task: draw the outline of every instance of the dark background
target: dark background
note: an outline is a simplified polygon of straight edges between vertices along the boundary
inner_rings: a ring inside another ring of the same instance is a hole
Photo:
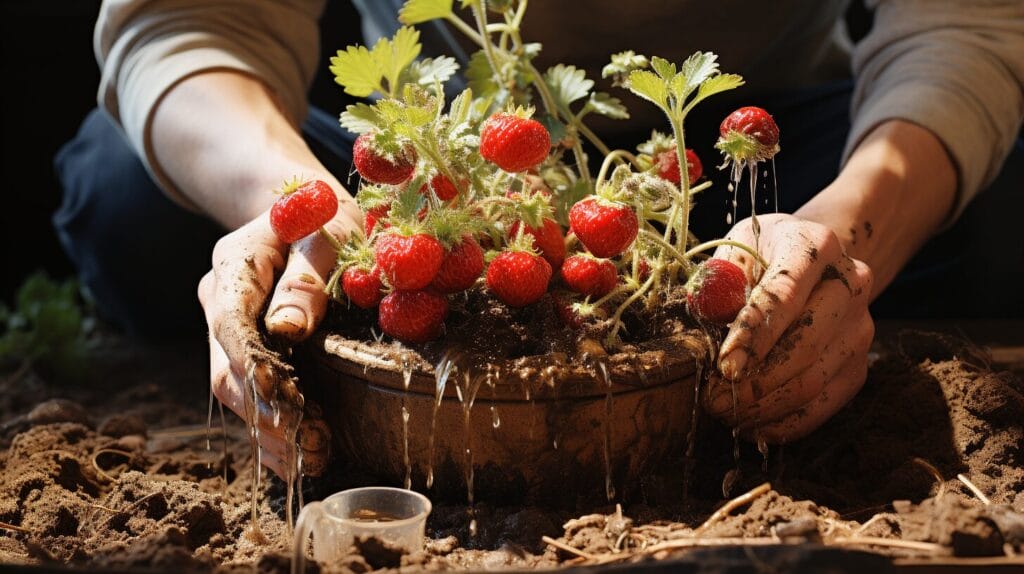
[[[39,268],[58,278],[69,277],[74,273],[53,232],[49,218],[59,205],[61,192],[52,167],[53,156],[63,143],[73,136],[86,113],[95,106],[99,74],[92,48],[93,27],[99,10],[100,0],[0,0],[0,57],[2,61],[3,95],[3,188],[0,192],[0,241],[4,242],[0,254],[0,300],[8,300],[26,275]],[[322,22],[322,54],[332,54],[347,42],[343,39],[360,37],[359,23],[347,2],[331,1]],[[311,91],[311,101],[325,110],[342,110],[348,101],[339,87],[334,84],[325,66],[321,70]],[[849,19],[852,34],[858,38],[869,27],[870,17],[859,0],[851,4]]]

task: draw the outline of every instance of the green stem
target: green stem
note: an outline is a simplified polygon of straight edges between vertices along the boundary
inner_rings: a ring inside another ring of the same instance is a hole
[[[591,304],[595,307],[599,307],[618,296],[624,293],[632,291],[635,288],[628,285],[618,285],[611,291]]]
[[[677,247],[681,249],[685,248],[689,230],[690,199],[689,188],[689,178],[685,153],[685,135],[681,116],[669,113],[669,118],[676,141],[676,151],[680,176],[680,184],[682,192],[681,201],[681,217],[676,239]]]
[[[700,244],[687,251],[684,255],[687,259],[697,254],[719,246],[729,246],[741,249],[754,257],[757,262],[766,270],[769,266],[767,261],[753,248],[741,242],[727,239],[717,239]]]
[[[490,65],[494,73],[498,78],[501,85],[505,85],[505,79],[502,75],[498,66],[498,62],[494,51],[494,47],[487,32],[486,11],[486,0],[476,0],[471,7],[476,21],[480,36],[483,41],[483,49]]]
[[[690,187],[689,194],[691,197],[711,187],[713,183],[709,180],[691,188]]]
[[[602,155],[606,155],[610,152],[610,148],[588,127],[579,120],[576,124],[577,129],[591,144],[595,146]]]
[[[604,158],[596,180],[595,181],[595,191],[604,181],[610,168],[612,162],[617,160],[620,161],[623,156],[636,166],[637,162],[637,158],[627,150],[617,149],[608,153],[604,154]]]
[[[318,230],[320,236],[327,240],[334,250],[336,254],[344,249],[344,247],[338,239],[332,234],[328,232],[325,228],[321,226]]]
[[[684,269],[688,276],[691,265],[687,254],[682,253],[668,242],[663,239],[662,237],[648,229],[642,229],[645,238],[649,239],[663,248],[678,261],[683,265]]]
[[[622,324],[621,317],[625,310],[653,286],[660,277],[661,268],[654,270],[648,280],[618,307],[612,318],[613,327],[606,340],[607,346],[612,346],[616,340],[619,328]]]

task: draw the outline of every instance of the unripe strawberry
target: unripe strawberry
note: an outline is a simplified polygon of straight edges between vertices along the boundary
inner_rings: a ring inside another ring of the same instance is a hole
[[[751,106],[738,109],[725,118],[720,126],[720,137],[715,147],[736,161],[763,161],[772,158],[779,150],[779,130],[773,118],[763,108]]]
[[[498,166],[506,172],[515,173],[525,171],[538,166],[547,156],[551,147],[550,135],[545,127],[536,120],[524,118],[510,113],[498,112],[489,117],[484,123],[481,129],[479,150],[482,157]]]
[[[373,132],[367,132],[359,136],[354,143],[353,152],[353,162],[357,170],[364,179],[375,183],[396,185],[404,182],[410,178],[414,171],[417,159],[416,152],[412,146],[408,145],[398,154],[394,157],[388,157],[373,146]]]
[[[379,325],[384,333],[404,342],[413,343],[422,343],[437,338],[441,334],[448,309],[448,303],[444,296],[425,291],[393,291],[380,302],[378,318]]]
[[[685,286],[688,309],[691,315],[699,320],[715,323],[726,324],[734,320],[745,304],[748,288],[746,275],[742,269],[728,260],[712,258],[700,264]]]
[[[655,155],[655,163],[658,176],[677,185],[681,183],[678,159],[675,146]],[[702,175],[702,164],[694,151],[688,148],[686,151],[686,155],[688,178],[688,184],[693,185]]]
[[[527,251],[503,251],[490,264],[487,270],[486,281],[488,287],[499,300],[512,307],[522,307],[536,302],[546,293],[552,273],[551,265],[543,258]]]
[[[565,238],[561,226],[551,218],[545,218],[540,229],[527,225],[525,226],[524,233],[533,237],[533,245],[548,262],[554,270],[559,270],[565,259]],[[509,228],[508,236],[512,239],[516,237],[523,222],[515,221]]]
[[[461,242],[453,246],[447,253],[437,274],[429,287],[440,293],[454,293],[468,289],[473,286],[484,270],[484,252],[475,239],[466,234]]]
[[[292,243],[315,232],[333,218],[337,212],[339,204],[336,195],[328,184],[319,180],[300,182],[294,180],[286,185],[272,207],[269,215],[271,227],[279,240],[285,243]]]
[[[380,277],[379,269],[375,267],[369,271],[360,267],[348,267],[342,275],[342,289],[352,303],[361,308],[368,309],[376,307],[383,297],[382,291],[383,287]]]
[[[638,222],[635,212],[627,205],[596,197],[588,197],[576,203],[569,211],[570,228],[592,255],[599,257],[613,257],[621,253],[632,244],[638,233]]]
[[[436,238],[426,234],[404,235],[390,231],[379,236],[375,243],[375,257],[377,266],[390,285],[397,290],[418,290],[427,287],[438,273],[445,255],[444,248]]]
[[[614,264],[609,259],[600,259],[586,255],[575,255],[566,259],[561,269],[562,278],[567,286],[575,292],[594,297],[600,297],[613,290],[618,281],[617,271]]]

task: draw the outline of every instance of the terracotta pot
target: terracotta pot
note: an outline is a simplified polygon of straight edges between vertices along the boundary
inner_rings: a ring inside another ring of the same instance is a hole
[[[385,352],[332,334],[314,341],[304,376],[316,388],[341,456],[349,463],[391,484],[402,485],[409,476],[413,488],[444,497],[464,497],[472,490],[476,500],[569,505],[581,499],[600,500],[609,494],[634,488],[643,473],[664,460],[683,458],[693,409],[695,361],[676,339],[668,339],[643,345],[643,355],[627,364],[613,356],[588,367],[567,364],[565,357],[556,354],[524,358],[502,370],[477,358],[461,356],[441,368],[454,366],[437,403],[438,370],[415,353]],[[408,415],[408,433],[403,432],[403,409]]]

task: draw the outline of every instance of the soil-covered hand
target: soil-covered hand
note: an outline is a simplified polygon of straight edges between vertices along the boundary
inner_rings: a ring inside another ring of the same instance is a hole
[[[874,326],[868,310],[874,276],[865,263],[848,257],[836,235],[826,226],[790,215],[774,214],[757,217],[761,229],[760,238],[755,242],[753,220],[739,221],[727,237],[756,247],[770,264],[762,271],[749,254],[733,247],[721,246],[714,256],[734,261],[752,277],[760,277],[722,344],[719,357],[720,376],[714,377],[704,392],[703,403],[713,415],[739,428],[745,436],[777,443],[795,440],[813,431],[845,405],[861,389],[867,375],[867,353],[874,334]]]
[[[329,242],[319,234],[313,234],[288,246],[277,238],[271,227],[268,212],[264,212],[252,221],[223,237],[213,250],[212,269],[200,282],[198,292],[210,331],[212,389],[216,397],[243,419],[250,420],[255,398],[262,462],[280,476],[287,477],[289,469],[287,431],[301,413],[299,409],[305,410],[298,436],[302,450],[304,471],[315,476],[323,470],[329,454],[330,433],[316,409],[302,402],[289,366],[275,353],[267,348],[257,323],[263,310],[267,310],[265,318],[266,332],[287,342],[297,342],[309,336],[325,314],[327,300],[324,279],[334,265],[335,253]],[[347,211],[343,210],[323,227],[343,241],[356,225]]]

